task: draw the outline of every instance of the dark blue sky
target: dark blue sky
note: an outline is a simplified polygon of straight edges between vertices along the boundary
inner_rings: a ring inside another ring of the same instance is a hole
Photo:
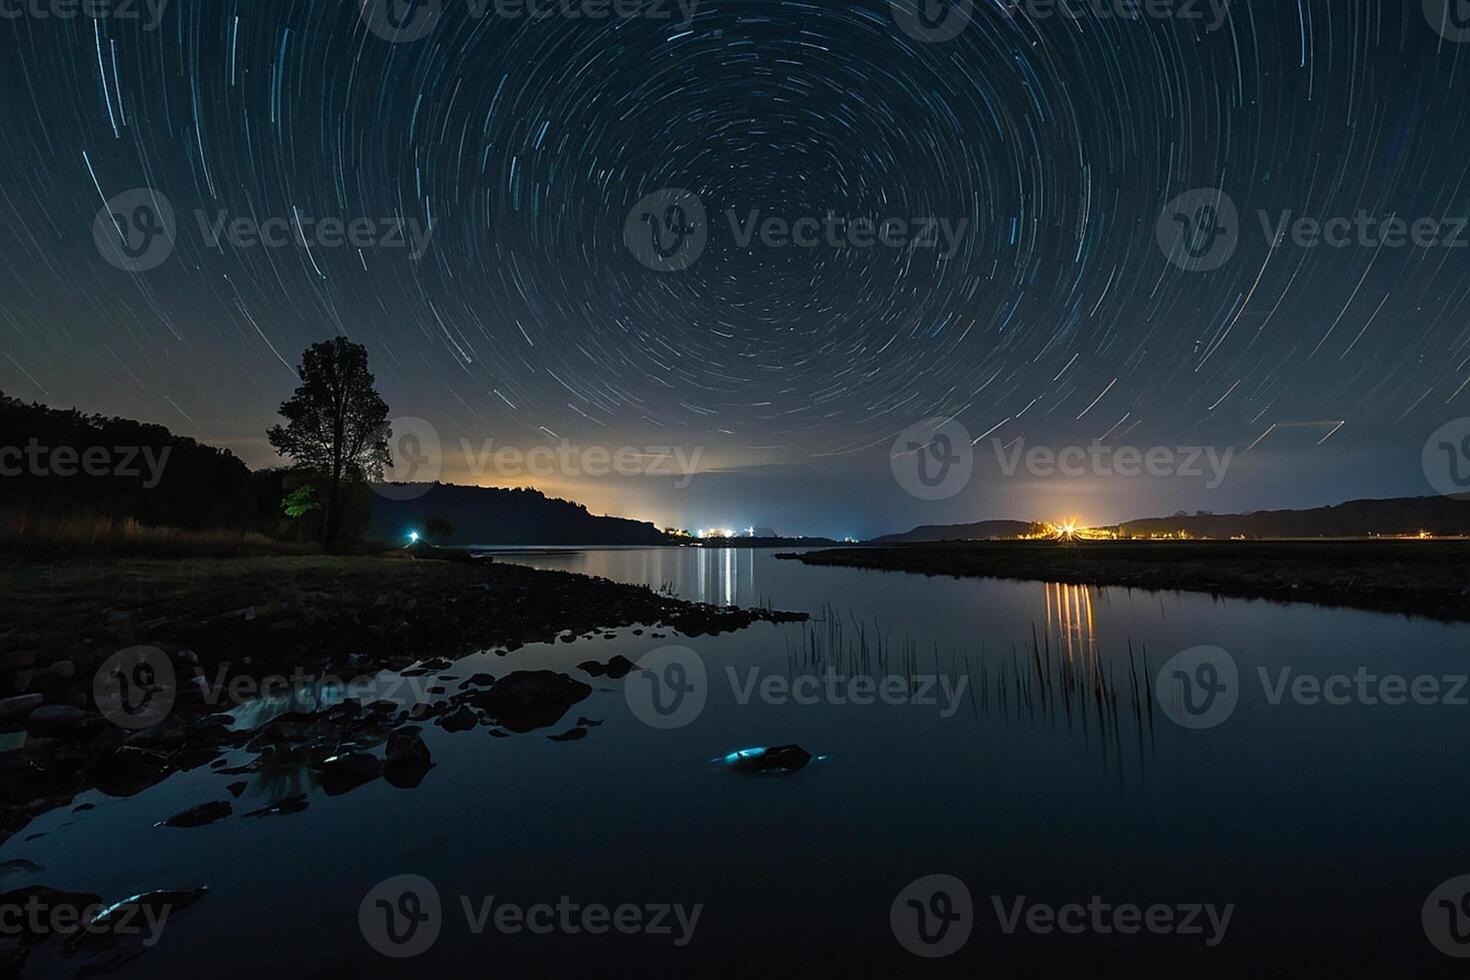
[[[0,390],[20,397],[157,421],[267,465],[265,433],[305,345],[341,331],[366,345],[393,414],[425,420],[439,440],[444,479],[542,486],[602,510],[684,525],[763,524],[789,531],[867,535],[923,522],[1074,514],[1095,523],[1184,508],[1224,511],[1431,492],[1419,459],[1430,432],[1470,410],[1470,234],[1454,227],[1470,210],[1470,130],[1463,107],[1470,71],[1470,37],[1432,1],[1157,2],[1127,18],[1112,0],[1067,18],[1040,4],[975,3],[955,37],[930,41],[889,4],[700,0],[687,23],[675,3],[632,5],[602,20],[450,0],[400,11],[407,30],[394,38],[378,8],[347,0],[168,2],[119,17],[0,17],[0,210]],[[992,437],[1003,446],[1233,447],[1236,456],[1218,487],[1191,477],[1000,473]],[[532,476],[475,463],[485,440],[527,451],[538,445],[700,451],[697,478]],[[937,501],[907,493],[891,465],[896,436],[928,418],[957,421],[976,443],[974,478]],[[93,235],[105,200],[125,225],[162,198],[174,213],[165,256],[131,269]],[[798,246],[775,230],[743,240],[753,215],[793,226],[842,218],[834,246],[823,230]],[[1283,214],[1338,224],[1329,242],[1299,228],[1273,249],[1267,231]],[[660,268],[638,252],[639,225],[664,244],[698,241]],[[1393,219],[1437,222],[1404,243],[1383,232]],[[1224,223],[1172,248],[1168,235],[1195,220]]]

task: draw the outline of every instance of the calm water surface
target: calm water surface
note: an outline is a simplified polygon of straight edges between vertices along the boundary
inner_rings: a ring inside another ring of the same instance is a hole
[[[818,620],[695,638],[632,633],[472,656],[444,672],[455,677],[547,666],[590,681],[595,691],[554,728],[508,738],[425,728],[437,765],[415,791],[377,783],[328,799],[305,776],[252,779],[236,814],[301,791],[313,794],[305,813],[251,821],[237,817],[191,831],[154,828],[155,821],[224,794],[229,777],[196,769],[127,800],[88,794],[97,810],[46,815],[0,853],[45,865],[45,874],[6,879],[7,889],[33,880],[108,897],[206,883],[212,894],[169,926],[161,942],[119,976],[420,975],[449,970],[458,975],[853,975],[858,969],[948,975],[1038,976],[1076,965],[1146,974],[1165,969],[1212,975],[1448,975],[1464,966],[1430,946],[1420,912],[1441,881],[1470,871],[1470,779],[1463,761],[1468,707],[1456,704],[1274,703],[1259,676],[1395,675],[1446,678],[1465,673],[1470,628],[1380,614],[1171,594],[806,567],[763,550],[561,549],[499,552],[498,559],[664,588],[691,600],[808,611]],[[460,896],[481,902],[703,906],[689,943],[676,947],[674,935],[473,933]],[[1204,935],[1005,932],[995,903],[1025,902],[1234,906],[1218,945]],[[687,726],[665,730],[643,723],[618,680],[586,678],[574,664],[620,654],[634,660],[670,643],[692,649],[707,670],[707,704]],[[370,949],[359,927],[359,905],[377,882],[404,873],[433,881],[444,908],[438,941],[415,959],[389,960]],[[889,910],[908,883],[931,874],[953,875],[969,886],[974,930],[958,953],[927,961],[902,950]],[[1224,649],[1238,669],[1235,709],[1217,726],[1192,730],[1170,720],[1155,689],[1157,671],[1174,653],[1203,644]],[[933,704],[763,698],[751,682],[781,685],[806,674],[835,680],[933,677]],[[741,747],[790,743],[824,757],[797,774],[747,778],[709,761]],[[580,742],[549,741],[580,715],[604,722]]]

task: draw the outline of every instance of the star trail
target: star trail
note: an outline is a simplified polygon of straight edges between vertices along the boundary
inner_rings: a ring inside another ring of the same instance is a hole
[[[861,495],[899,495],[886,471],[894,437],[925,418],[957,419],[976,441],[1228,445],[1268,462],[1278,488],[1310,473],[1312,504],[1377,489],[1424,493],[1414,462],[1429,431],[1466,410],[1470,370],[1470,234],[1454,227],[1470,210],[1470,127],[1463,110],[1470,50],[1451,4],[1314,0],[954,4],[967,18],[940,40],[900,4],[723,0],[515,5],[455,0],[379,9],[376,0],[181,0],[68,6],[60,0],[0,0],[3,172],[0,188],[0,389],[19,397],[144,418],[232,448],[254,466],[274,462],[264,438],[303,346],[341,332],[366,345],[393,413],[429,419],[445,440],[699,446],[719,473],[777,473],[783,494],[860,475],[841,521],[812,531],[879,530]],[[672,187],[703,206],[702,252],[683,269],[650,268],[624,234],[638,203]],[[173,209],[172,249],[153,268],[129,270],[93,233],[107,202],[140,189]],[[1208,269],[1166,249],[1170,202],[1199,189],[1228,199],[1237,216],[1227,258]],[[635,515],[696,522],[809,520],[807,504],[749,514],[704,508],[699,481],[683,497],[581,496]],[[1276,235],[1272,230],[1362,214],[1379,223],[1437,221],[1433,237]],[[813,228],[831,216],[846,222],[835,246],[820,232],[801,244],[752,232],[767,217]],[[953,514],[1006,517],[977,490]],[[1411,463],[1397,484],[1370,469],[1396,452]],[[862,244],[892,219],[906,223],[902,244]],[[1097,516],[1130,517],[1144,507],[1107,504]],[[1257,500],[1246,485],[1229,502]]]

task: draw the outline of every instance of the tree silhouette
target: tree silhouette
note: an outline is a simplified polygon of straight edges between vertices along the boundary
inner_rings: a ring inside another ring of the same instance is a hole
[[[342,482],[381,479],[383,466],[390,465],[388,407],[374,388],[374,377],[368,370],[367,348],[340,336],[306,348],[298,372],[302,383],[279,410],[287,424],[272,427],[266,434],[274,449],[293,460],[296,467],[316,473],[328,483],[323,518],[323,539],[328,545],[336,541],[340,520]]]
[[[447,544],[454,533],[454,527],[450,522],[441,517],[431,515],[424,523],[423,530],[424,536],[430,540],[442,545]]]

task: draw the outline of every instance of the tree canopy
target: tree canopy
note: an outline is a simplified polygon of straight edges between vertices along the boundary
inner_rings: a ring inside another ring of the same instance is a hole
[[[323,534],[329,543],[336,538],[341,483],[382,479],[383,467],[391,464],[389,408],[375,389],[375,379],[368,369],[367,348],[340,336],[307,347],[297,372],[302,383],[279,410],[287,424],[272,427],[266,432],[271,445],[280,453],[292,459],[296,467],[314,472],[327,482]]]

